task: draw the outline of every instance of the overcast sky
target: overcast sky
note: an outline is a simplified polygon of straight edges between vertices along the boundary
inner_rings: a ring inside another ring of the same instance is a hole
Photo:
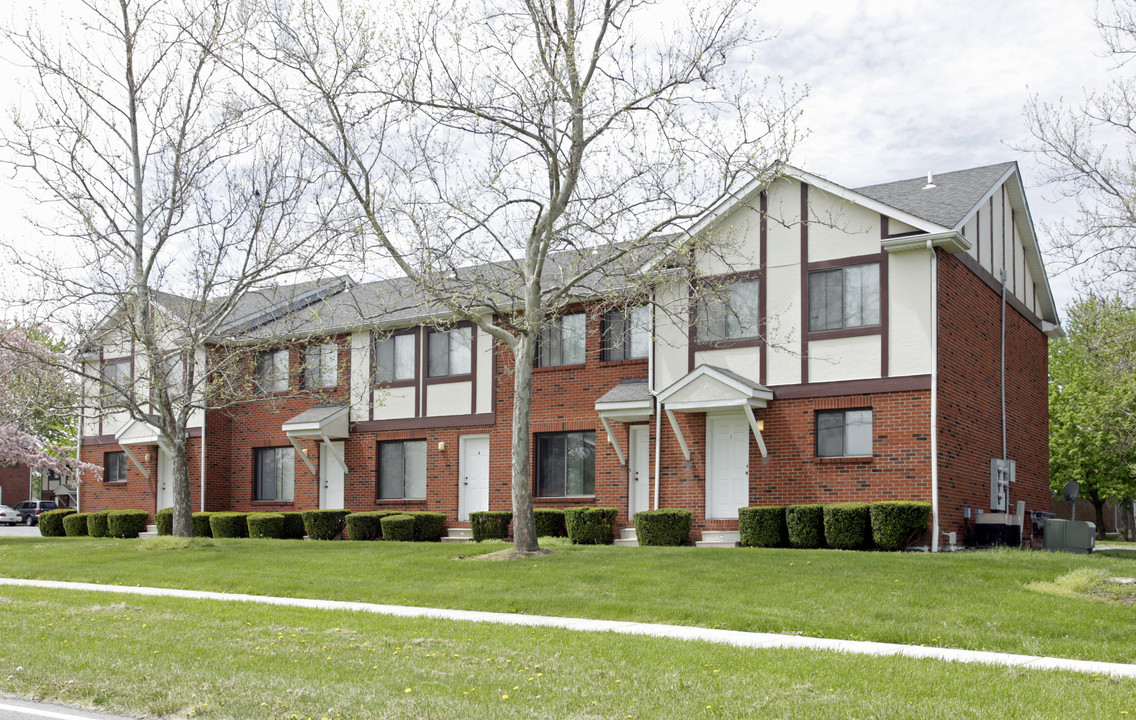
[[[762,26],[779,34],[765,46],[761,58],[768,72],[810,88],[803,121],[810,133],[791,163],[849,188],[1017,159],[1021,166],[1035,223],[1070,210],[1054,202],[1055,192],[1038,186],[1041,172],[1030,156],[1014,149],[1026,141],[1021,109],[1032,92],[1050,100],[1082,98],[1085,89],[1105,84],[1110,66],[1092,22],[1092,0],[842,0],[836,1],[768,0],[758,7]],[[23,200],[0,178],[0,201],[7,212],[3,232],[12,232]],[[1071,296],[1069,278],[1055,275],[1050,267],[1051,283],[1062,307]],[[62,15],[51,6],[71,0],[45,0],[35,3],[44,19]],[[6,71],[0,74],[0,94],[9,100],[19,99]]]

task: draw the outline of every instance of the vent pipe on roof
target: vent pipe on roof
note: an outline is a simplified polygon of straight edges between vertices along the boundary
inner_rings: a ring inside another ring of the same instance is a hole
[[[927,174],[927,184],[921,189],[925,190],[937,188],[933,181],[932,173],[929,171]]]

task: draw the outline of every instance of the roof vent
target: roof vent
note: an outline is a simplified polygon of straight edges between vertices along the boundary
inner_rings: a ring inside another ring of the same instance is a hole
[[[932,173],[928,171],[927,178],[927,184],[921,189],[926,190],[933,189],[937,187],[933,181]]]

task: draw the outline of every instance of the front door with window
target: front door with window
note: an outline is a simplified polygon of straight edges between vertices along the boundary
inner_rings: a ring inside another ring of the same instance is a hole
[[[169,453],[159,447],[158,452],[157,503],[157,511],[172,507],[174,498],[173,485],[174,481],[172,459]]]
[[[747,506],[749,498],[749,427],[746,417],[739,415],[707,416],[706,431],[708,451],[706,463],[707,519],[738,519],[738,508]]]
[[[344,473],[342,467],[325,444],[321,447],[320,466],[320,509],[344,509]],[[334,442],[330,444],[340,456],[344,458],[345,442]]]
[[[489,509],[489,436],[485,435],[460,437],[459,500],[458,521],[468,521],[470,512],[485,511]]]
[[[635,513],[650,510],[650,478],[651,474],[649,460],[650,449],[649,436],[649,425],[634,425],[629,428],[628,468],[629,478],[629,503],[628,511],[629,519],[633,520]]]

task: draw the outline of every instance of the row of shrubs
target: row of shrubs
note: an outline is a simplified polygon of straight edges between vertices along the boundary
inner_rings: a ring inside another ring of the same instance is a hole
[[[739,512],[739,527],[742,545],[754,547],[833,548],[851,550],[878,548],[887,551],[901,550],[926,530],[931,508],[928,502],[886,501],[870,503],[840,503],[825,505],[768,506],[741,508]]]
[[[94,513],[78,513],[73,507],[48,511],[41,514],[38,521],[41,535],[47,537],[80,536],[124,538],[136,538],[146,529],[148,514],[145,510],[130,509],[98,512]]]
[[[618,512],[617,508],[597,507],[571,507],[562,509],[534,509],[535,526],[537,537],[567,537],[573,544],[611,544]],[[483,511],[470,513],[471,535],[478,542],[489,539],[503,539],[508,537],[513,513],[508,511]]]
[[[443,534],[446,514],[438,512],[375,511],[353,512],[343,509],[330,509],[299,512],[201,512],[193,513],[194,536],[222,538],[237,538],[300,539],[306,536],[314,540],[332,540],[340,537],[346,528],[348,539],[362,541],[385,540],[439,542]],[[172,535],[172,510],[166,509],[156,515],[156,523],[159,535]]]

